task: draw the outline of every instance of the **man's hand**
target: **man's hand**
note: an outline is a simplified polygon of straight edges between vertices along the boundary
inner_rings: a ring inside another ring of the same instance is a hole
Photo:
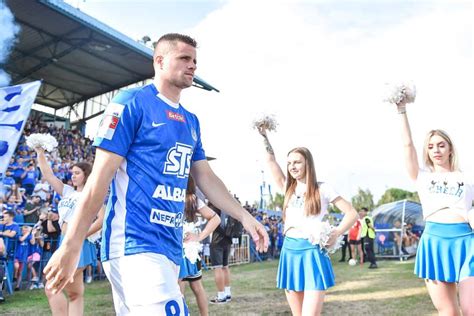
[[[246,231],[250,234],[256,245],[257,251],[262,252],[266,252],[268,248],[269,244],[269,237],[263,225],[260,223],[248,213],[246,212],[242,220],[242,223]]]
[[[69,282],[72,283],[74,278],[74,275],[76,271],[80,256],[80,252],[81,248],[74,250],[69,247],[65,244],[62,244],[54,253],[48,263],[44,270],[44,272],[47,282],[47,289],[52,290],[53,294],[59,293]]]

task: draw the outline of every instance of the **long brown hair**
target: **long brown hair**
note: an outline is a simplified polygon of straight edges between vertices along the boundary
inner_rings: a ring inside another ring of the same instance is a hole
[[[198,206],[196,194],[196,187],[195,182],[193,178],[190,173],[188,180],[187,189],[186,188],[185,209],[185,220],[190,223],[196,222],[197,218],[197,214]]]
[[[317,180],[313,157],[311,153],[307,148],[303,147],[297,147],[289,151],[288,156],[292,153],[297,153],[302,155],[304,159],[305,163],[306,191],[305,198],[305,208],[304,212],[306,216],[313,215],[318,215],[321,211],[321,203],[319,191],[319,186]],[[287,167],[287,178],[283,210],[283,218],[285,218],[286,209],[290,200],[294,193],[297,184],[297,180],[292,177]]]

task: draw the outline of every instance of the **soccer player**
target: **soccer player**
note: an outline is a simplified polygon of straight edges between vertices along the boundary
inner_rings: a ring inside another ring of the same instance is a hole
[[[177,34],[166,34],[159,39],[155,47],[153,62],[156,77],[152,84],[119,93],[107,108],[94,143],[97,148],[93,170],[78,207],[82,215],[73,219],[61,246],[51,259],[45,271],[51,289],[58,292],[68,283],[74,270],[82,241],[104,198],[111,182],[111,190],[103,226],[102,255],[103,267],[112,286],[115,309],[118,315],[134,314],[139,315],[187,315],[187,308],[178,285],[178,273],[182,255],[182,222],[188,176],[191,172],[198,186],[211,202],[239,220],[256,242],[258,251],[266,250],[268,246],[268,237],[263,226],[259,223],[234,200],[223,183],[213,172],[207,162],[201,142],[200,126],[197,117],[188,111],[179,103],[182,90],[191,86],[196,68],[196,41],[188,36]]]

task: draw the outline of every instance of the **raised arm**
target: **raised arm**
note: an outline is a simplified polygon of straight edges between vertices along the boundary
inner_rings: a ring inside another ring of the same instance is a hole
[[[214,205],[242,223],[247,232],[251,235],[255,242],[257,251],[266,251],[269,243],[269,238],[264,227],[243,208],[240,205],[230,194],[223,182],[217,177],[210,167],[206,160],[200,160],[192,164],[191,171],[197,185],[206,196],[212,203]]]
[[[261,135],[262,135],[266,151],[265,160],[279,189],[283,192],[285,191],[285,184],[286,178],[284,173],[279,165],[276,160],[274,152],[265,129],[260,127],[258,130]]]
[[[418,175],[419,167],[417,155],[412,138],[411,131],[406,110],[406,103],[403,101],[397,105],[399,115],[401,119],[402,135],[402,139],[404,150],[405,162],[406,166],[409,176],[412,180],[416,180]]]
[[[97,148],[95,160],[92,171],[82,192],[82,196],[77,205],[75,214],[70,222],[65,236],[61,246],[53,255],[45,269],[46,277],[48,281],[48,288],[53,290],[54,293],[61,291],[67,283],[72,281],[76,268],[83,242],[92,223],[102,206],[110,183],[112,179],[123,160],[123,157],[108,151]]]
[[[37,154],[38,167],[39,167],[42,175],[51,186],[52,187],[54,191],[61,195],[62,195],[64,186],[63,182],[58,178],[54,175],[53,171],[46,158],[44,151],[44,149],[40,147],[36,147],[35,150]]]

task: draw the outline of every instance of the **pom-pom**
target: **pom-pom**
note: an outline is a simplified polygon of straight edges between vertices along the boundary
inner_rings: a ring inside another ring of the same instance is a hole
[[[58,143],[56,139],[50,134],[45,134],[35,133],[28,136],[26,138],[26,142],[27,146],[34,149],[34,148],[41,147],[45,150],[49,152],[52,152],[58,145]]]
[[[199,253],[202,251],[203,247],[201,243],[199,242],[194,241],[190,241],[188,242],[184,242],[183,245],[183,252],[185,257],[192,263],[198,262],[196,261],[200,259]],[[194,223],[183,222],[183,236],[185,236],[190,233],[196,233],[197,229]]]
[[[268,131],[276,131],[276,128],[278,124],[273,114],[262,114],[258,116],[258,117],[254,119],[252,123],[252,127],[255,129],[264,129]]]
[[[187,242],[183,243],[184,255],[191,263],[193,263],[197,262],[200,258],[199,253],[203,250],[203,245],[199,242],[194,241],[190,242]]]
[[[98,231],[91,235],[87,237],[87,240],[92,243],[94,243],[101,238],[101,230]]]
[[[309,222],[312,227],[306,227],[305,231],[306,230],[308,237],[309,242],[314,245],[319,245],[321,250],[325,252],[326,254],[330,254],[335,253],[338,249],[342,247],[343,243],[343,236],[339,236],[334,244],[330,247],[328,246],[328,242],[330,235],[335,228],[336,227],[331,225],[327,222],[319,222],[315,228],[315,222]]]
[[[392,84],[386,84],[386,95],[384,99],[385,102],[388,102],[396,105],[403,101],[406,103],[414,103],[416,96],[416,88],[414,84],[407,82]]]

